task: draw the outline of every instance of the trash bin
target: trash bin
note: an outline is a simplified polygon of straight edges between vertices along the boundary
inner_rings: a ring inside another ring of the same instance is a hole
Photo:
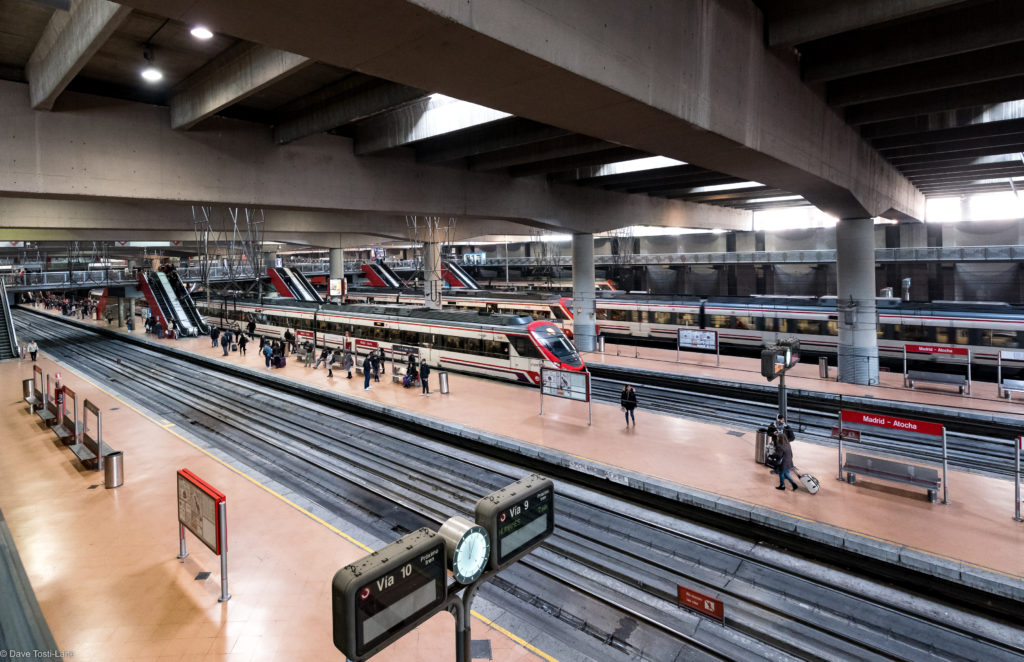
[[[769,439],[768,430],[765,428],[759,428],[756,433],[755,448],[755,462],[761,464],[765,464],[767,452],[767,446]]]
[[[34,380],[31,378],[23,380],[23,398],[27,400],[32,397],[33,393]]]
[[[829,371],[828,358],[824,356],[818,358],[819,372],[819,377],[823,379],[829,379]]]
[[[441,394],[450,394],[449,386],[448,373],[443,371],[438,372],[439,388]]]
[[[600,335],[596,336],[596,351],[603,354],[605,351],[605,337]]]
[[[123,484],[123,453],[120,451],[114,451],[104,456],[105,487],[108,489],[119,487]]]

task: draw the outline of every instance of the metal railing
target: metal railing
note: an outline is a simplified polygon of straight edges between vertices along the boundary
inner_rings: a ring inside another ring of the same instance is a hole
[[[17,339],[15,327],[13,323],[6,285],[0,280],[0,305],[3,309],[4,324],[7,330],[10,348],[14,357],[19,356],[19,346]]]

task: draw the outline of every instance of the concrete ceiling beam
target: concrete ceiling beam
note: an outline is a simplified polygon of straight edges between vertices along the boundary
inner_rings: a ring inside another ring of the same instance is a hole
[[[528,152],[539,149],[538,145],[545,144],[549,141],[568,136],[569,132],[561,129],[519,118],[509,119],[460,132],[451,137],[425,141],[416,145],[416,160],[421,163],[441,163],[471,158],[475,161],[479,159],[488,159],[493,153],[502,154]],[[485,170],[479,168],[473,170]]]
[[[1000,80],[970,85],[851,106],[846,109],[845,116],[848,122],[855,126],[887,121],[929,113],[953,110],[988,104],[993,104],[1024,98],[1024,75]]]
[[[957,4],[964,0],[864,0],[854,3],[817,3],[801,6],[800,11],[777,18],[769,17],[768,26],[768,42],[771,47],[792,46],[906,17],[923,12]]]
[[[888,138],[920,133],[1002,122],[1024,118],[1024,100],[1011,101],[921,115],[865,125],[859,129],[863,137],[872,141],[882,138]]]
[[[916,164],[958,163],[965,159],[973,159],[986,156],[1010,154],[1018,154],[1024,151],[1024,141],[1014,144],[1002,144],[948,153],[926,154],[890,159],[896,167],[901,167]]]
[[[869,34],[851,32],[801,48],[803,80],[813,83],[825,82],[881,70],[1013,43],[1024,40],[1024,3],[1014,2],[963,3],[963,7],[919,19],[908,25],[897,23],[871,30]]]
[[[1005,134],[995,137],[987,137],[948,141],[891,148],[881,151],[887,158],[894,159],[917,156],[923,156],[945,154],[955,154],[959,152],[972,152],[979,149],[990,149],[989,154],[1006,153],[1013,151],[1012,149],[1002,149],[1003,145],[1010,147],[1024,143],[1024,132]]]
[[[282,119],[274,128],[274,140],[279,144],[284,144],[355,122],[392,110],[402,105],[425,97],[428,93],[420,89],[376,79],[367,80],[366,76],[356,75],[345,79],[337,86],[332,86],[333,97],[303,103],[303,109]]]
[[[511,167],[507,170],[511,177],[526,177],[551,173],[574,168],[613,163],[651,156],[650,153],[628,147],[610,145],[604,149],[567,156],[548,159]]]
[[[674,192],[691,190],[701,187],[728,184],[739,184],[745,181],[725,175],[704,175],[697,177],[674,178],[631,185],[624,189],[627,193],[643,193],[655,195],[661,195],[667,192]]]
[[[359,0],[294,0],[287,6],[287,29],[282,29],[282,5],[234,0],[125,0],[127,5],[187,22],[202,20],[236,37],[302,54],[319,61],[455,97],[571,131],[803,194],[820,208],[840,217],[862,217],[893,209],[923,216],[923,197],[826,106],[818,91],[801,82],[796,59],[765,47],[764,16],[753,2],[652,0],[639,6],[617,0],[566,0],[541,6],[531,0],[453,3],[448,0],[391,0],[369,3]]]
[[[601,174],[604,168],[597,166],[569,170],[562,173],[557,173],[550,176],[551,181],[565,182],[588,186],[619,187],[661,179],[694,175],[705,175],[712,172],[703,168],[687,164],[675,166],[613,174]]]
[[[499,151],[471,158],[468,163],[471,170],[481,172],[491,172],[528,164],[575,156],[609,149],[616,146],[605,141],[576,134],[572,134],[564,137],[522,147]]]
[[[1020,154],[1001,154],[997,155],[963,159],[955,159],[949,163],[935,164],[923,163],[904,166],[902,170],[910,176],[924,172],[957,172],[973,168],[992,166],[1016,165],[1021,162]]]
[[[1014,134],[1024,133],[1024,119],[1017,119],[992,122],[911,134],[877,139],[872,141],[873,146],[884,153],[885,150],[894,148],[943,143],[986,137],[994,138]]]
[[[59,11],[54,12],[26,65],[26,76],[29,82],[29,94],[31,107],[36,110],[52,110],[57,98],[67,86],[121,25],[131,12],[131,8],[103,0],[73,0],[69,12]]]
[[[1017,42],[1007,45],[970,53],[866,74],[830,82],[827,88],[828,104],[837,107],[842,107],[971,84],[1008,78],[1024,75],[1024,42]]]
[[[1020,177],[1024,177],[1024,167],[1021,168],[996,170],[980,174],[947,175],[919,176],[912,179],[919,188],[932,185],[963,184],[991,179],[1003,179]]]
[[[181,84],[170,99],[171,128],[178,130],[186,130],[226,108],[312,64],[312,60],[303,56],[256,44],[241,43],[222,56],[217,58]]]

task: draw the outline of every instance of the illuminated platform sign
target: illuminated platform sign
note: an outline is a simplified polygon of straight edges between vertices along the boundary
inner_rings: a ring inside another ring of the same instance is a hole
[[[351,660],[362,660],[375,654],[435,614],[446,600],[445,541],[434,532],[424,527],[341,569],[335,574],[332,584],[333,637],[335,646]]]
[[[718,339],[717,331],[713,330],[706,330],[684,329],[678,329],[678,348],[690,348],[712,350],[717,349]]]
[[[554,531],[554,485],[550,479],[532,474],[481,499],[476,505],[475,522],[487,530],[491,541],[489,571],[500,570],[519,559],[538,545]]]

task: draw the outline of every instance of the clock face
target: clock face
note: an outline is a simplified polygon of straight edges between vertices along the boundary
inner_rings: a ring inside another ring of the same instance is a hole
[[[456,581],[465,584],[473,582],[483,573],[489,558],[490,545],[486,531],[482,527],[476,526],[467,531],[456,546],[453,556],[453,574]]]

